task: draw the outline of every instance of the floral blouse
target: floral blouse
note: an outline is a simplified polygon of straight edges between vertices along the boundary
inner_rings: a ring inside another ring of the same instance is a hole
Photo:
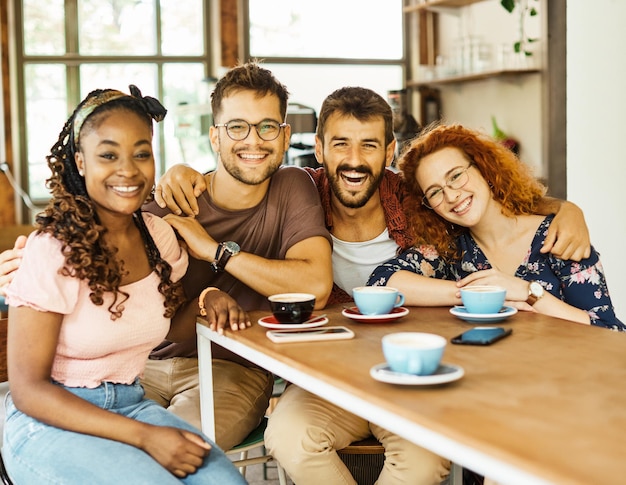
[[[550,215],[544,219],[537,230],[526,256],[516,271],[515,276],[528,281],[535,280],[542,284],[545,290],[563,301],[588,313],[592,324],[618,331],[626,331],[626,326],[615,316],[599,254],[593,249],[590,257],[579,262],[558,259],[551,254],[541,254],[540,250],[554,215]],[[429,277],[456,281],[476,271],[491,269],[491,264],[469,232],[460,236],[457,241],[463,257],[454,263],[446,263],[432,246],[412,247],[398,256],[376,268],[370,277],[368,285],[384,286],[396,271],[405,270]]]

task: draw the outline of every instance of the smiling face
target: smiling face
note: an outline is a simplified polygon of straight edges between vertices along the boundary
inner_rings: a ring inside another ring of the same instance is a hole
[[[470,228],[476,226],[481,220],[493,203],[491,191],[487,183],[477,168],[473,165],[467,170],[468,182],[459,189],[453,189],[445,185],[454,175],[470,165],[470,161],[459,148],[445,147],[422,158],[416,171],[416,180],[423,192],[427,194],[431,193],[438,188],[443,188],[443,202],[433,209],[437,214],[451,223]]]
[[[287,125],[281,129],[277,139],[266,141],[260,138],[254,126],[250,128],[250,132],[244,140],[236,141],[231,139],[228,135],[225,127],[211,127],[210,132],[211,143],[215,152],[219,154],[219,160],[229,174],[237,180],[248,185],[255,185],[260,184],[271,177],[282,164],[285,153],[289,146],[291,127]],[[243,120],[254,125],[264,120],[272,120],[282,124],[283,119],[281,115],[279,98],[274,95],[259,96],[256,92],[249,90],[238,90],[222,99],[220,112],[216,115],[215,124],[223,124],[235,120]]]
[[[80,136],[80,150],[76,152],[75,158],[78,169],[84,174],[87,192],[94,203],[101,218],[107,214],[116,215],[131,215],[145,202],[154,184],[155,176],[155,165],[152,147],[152,134],[151,125],[131,110],[117,109],[102,114],[101,118],[93,129],[82,129]]]
[[[329,116],[325,124],[323,145],[319,137],[316,137],[316,156],[318,161],[323,164],[334,196],[343,205],[350,208],[359,208],[364,206],[378,189],[386,166],[390,165],[393,159],[395,147],[395,141],[385,147],[385,125],[382,117],[375,117],[366,121],[362,121],[352,116],[336,113]]]

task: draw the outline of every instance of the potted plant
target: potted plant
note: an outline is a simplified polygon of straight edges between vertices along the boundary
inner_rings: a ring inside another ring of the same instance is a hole
[[[529,49],[529,44],[537,41],[537,38],[528,37],[525,30],[525,21],[527,17],[532,17],[538,14],[537,9],[529,2],[537,2],[540,0],[501,0],[501,4],[509,13],[513,13],[516,9],[519,17],[519,40],[516,41],[513,46],[515,53],[528,57],[533,55],[533,52]]]

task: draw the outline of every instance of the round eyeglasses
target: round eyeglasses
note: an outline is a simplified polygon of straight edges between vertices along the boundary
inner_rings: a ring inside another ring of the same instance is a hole
[[[282,123],[272,120],[263,120],[255,124],[249,123],[245,120],[235,119],[222,124],[215,124],[214,127],[225,127],[227,135],[234,141],[241,141],[247,138],[250,132],[252,126],[254,126],[257,133],[260,138],[265,141],[270,141],[274,140],[279,136],[281,128],[287,126],[287,123]]]
[[[474,164],[471,164],[464,168],[458,168],[452,171],[452,172],[446,180],[444,187],[438,186],[433,186],[428,189],[422,199],[422,204],[428,208],[433,209],[439,206],[444,200],[444,189],[447,188],[454,190],[460,189],[466,185],[469,179],[468,169]]]

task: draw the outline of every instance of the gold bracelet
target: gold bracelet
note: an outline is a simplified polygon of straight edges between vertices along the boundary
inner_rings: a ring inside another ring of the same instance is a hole
[[[216,287],[206,287],[201,293],[198,300],[198,305],[200,310],[200,314],[201,316],[205,316],[207,315],[204,302],[205,298],[207,294],[208,293],[212,291],[220,291],[220,289]]]

